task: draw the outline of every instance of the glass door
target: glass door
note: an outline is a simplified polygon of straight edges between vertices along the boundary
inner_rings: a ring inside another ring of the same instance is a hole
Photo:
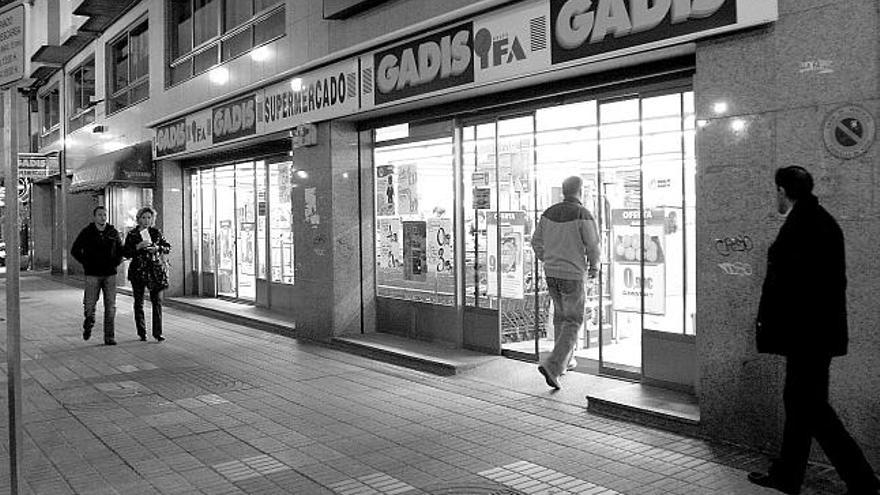
[[[537,341],[544,333],[542,312],[546,309],[546,301],[535,290],[537,266],[529,242],[535,224],[534,143],[534,114],[495,119],[462,126],[462,154],[464,169],[465,223],[465,273],[463,286],[465,291],[465,342],[492,343],[506,353],[531,358],[537,358]]]
[[[237,279],[238,271],[236,267],[237,263],[236,248],[237,241],[235,232],[236,228],[236,201],[235,178],[235,165],[230,165],[215,168],[216,212],[217,264],[217,291],[218,295],[235,298],[237,290]]]
[[[235,165],[235,235],[237,251],[236,276],[236,297],[252,301],[256,298],[256,210],[254,174],[254,162],[243,162]]]

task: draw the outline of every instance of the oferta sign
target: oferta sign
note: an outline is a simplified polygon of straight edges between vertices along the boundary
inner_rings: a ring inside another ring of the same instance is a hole
[[[737,24],[737,0],[551,0],[552,63],[557,64],[650,43]]]

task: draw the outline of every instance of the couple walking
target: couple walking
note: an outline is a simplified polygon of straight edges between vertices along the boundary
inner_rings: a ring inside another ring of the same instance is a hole
[[[167,273],[162,255],[170,253],[170,245],[159,230],[154,227],[155,211],[150,207],[141,208],[136,214],[137,226],[130,231],[123,242],[117,229],[107,222],[107,212],[105,206],[97,206],[93,211],[93,221],[80,232],[73,244],[70,254],[82,265],[85,273],[83,339],[89,341],[95,322],[95,310],[98,299],[103,295],[104,305],[103,332],[105,345],[116,345],[115,337],[116,281],[117,268],[124,257],[132,259],[128,270],[128,279],[131,283],[134,297],[134,314],[137,333],[141,341],[146,341],[146,324],[143,306],[145,293],[149,292],[152,309],[152,335],[159,343],[165,340],[162,333],[162,291],[168,287]]]

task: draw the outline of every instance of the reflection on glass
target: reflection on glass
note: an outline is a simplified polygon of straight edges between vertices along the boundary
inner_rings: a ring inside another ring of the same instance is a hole
[[[256,258],[256,210],[254,176],[254,162],[246,162],[235,165],[236,241],[237,297],[250,300],[255,299],[256,293],[255,278]]]
[[[216,211],[217,222],[216,233],[218,257],[217,272],[217,288],[218,294],[232,297],[236,297],[236,273],[235,200],[235,168],[230,165],[215,169]]]
[[[455,299],[453,209],[454,187],[452,136],[437,138],[421,139],[415,138],[402,142],[376,147],[374,157],[375,168],[376,232],[376,278],[377,295],[453,306]]]
[[[201,250],[203,279],[202,290],[205,295],[215,295],[215,279],[216,269],[215,262],[216,258],[215,231],[215,204],[214,171],[210,169],[200,171],[202,215]]]
[[[201,264],[201,244],[199,241],[198,234],[201,230],[201,219],[202,213],[200,195],[201,191],[200,176],[198,171],[190,171],[190,203],[191,207],[190,218],[190,231],[192,235],[190,244],[191,248],[191,257],[189,265],[193,274],[198,275]],[[194,293],[198,293],[199,282],[197,279],[192,289]]]
[[[294,250],[292,216],[292,203],[291,199],[293,167],[293,161],[282,161],[269,164],[269,202],[271,281],[289,284],[294,284]]]
[[[257,226],[257,239],[256,243],[257,249],[257,279],[266,279],[267,275],[266,266],[267,266],[266,249],[266,236],[268,209],[267,196],[267,181],[265,160],[255,161],[257,202],[256,210]]]

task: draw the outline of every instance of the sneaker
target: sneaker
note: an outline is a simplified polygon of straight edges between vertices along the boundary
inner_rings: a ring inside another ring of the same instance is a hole
[[[90,339],[91,335],[91,329],[84,329],[82,334],[83,340],[87,341]]]
[[[164,337],[160,335],[161,336],[156,336],[155,338],[157,342],[161,342],[165,341],[165,339]]]
[[[116,345],[117,345],[116,341],[112,339],[108,340],[105,340],[104,344],[109,346]]]
[[[548,386],[556,390],[560,390],[560,385],[556,377],[550,374],[546,368],[542,365],[538,367],[538,371],[543,375]]]
[[[578,365],[578,363],[576,359],[572,358],[569,362],[566,368],[567,371],[572,371],[576,369]]]

